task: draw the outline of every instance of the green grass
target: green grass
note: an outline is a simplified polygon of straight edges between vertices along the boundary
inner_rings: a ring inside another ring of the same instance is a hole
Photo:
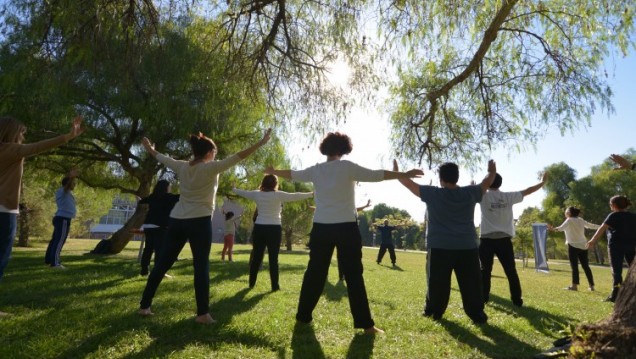
[[[89,240],[68,240],[61,258],[67,270],[62,271],[49,268],[42,263],[46,242],[35,242],[33,248],[16,248],[0,287],[0,310],[12,313],[10,317],[0,318],[0,358],[143,358],[160,357],[183,358],[436,358],[529,357],[548,348],[563,328],[585,322],[594,322],[610,315],[613,306],[601,300],[610,292],[611,278],[609,267],[594,266],[593,270],[597,284],[597,292],[563,290],[570,282],[570,268],[565,262],[550,262],[550,274],[538,273],[517,263],[524,293],[525,307],[517,308],[510,303],[507,282],[499,264],[495,263],[491,301],[485,309],[490,318],[488,325],[475,327],[463,312],[456,282],[453,283],[450,305],[442,320],[438,322],[422,316],[425,287],[425,256],[421,253],[397,252],[399,269],[374,263],[377,249],[364,249],[365,279],[372,312],[377,325],[387,332],[375,338],[354,329],[348,303],[345,284],[336,281],[335,256],[323,295],[315,311],[313,324],[296,326],[294,317],[302,278],[308,257],[306,251],[280,252],[281,291],[271,294],[268,270],[261,271],[255,289],[247,290],[249,246],[236,246],[234,263],[220,263],[220,244],[214,244],[211,256],[211,314],[218,322],[210,327],[193,323],[195,308],[191,255],[187,247],[170,272],[175,278],[163,280],[153,303],[154,317],[143,318],[137,315],[138,305],[146,279],[138,275],[137,242],[131,243],[121,254],[113,256],[85,255],[98,242]],[[582,290],[587,286],[582,272]]]

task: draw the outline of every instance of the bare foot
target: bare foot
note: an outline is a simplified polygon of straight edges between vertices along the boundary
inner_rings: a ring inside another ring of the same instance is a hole
[[[165,275],[164,273],[164,278],[172,279],[174,277],[171,275],[166,273]]]
[[[210,314],[209,313],[205,313],[207,314],[197,316],[194,321],[200,324],[212,324],[216,323],[216,320],[212,318]]]
[[[373,335],[379,334],[383,334],[384,332],[383,330],[374,326],[375,327],[372,327],[365,329],[364,333],[366,334]]]
[[[138,314],[142,316],[151,316],[155,314],[151,312],[150,308],[146,308],[144,309],[140,308],[138,311]]]

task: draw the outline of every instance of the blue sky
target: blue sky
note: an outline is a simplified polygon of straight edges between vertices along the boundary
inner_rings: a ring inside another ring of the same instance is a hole
[[[594,117],[590,127],[582,127],[574,133],[566,133],[562,136],[557,128],[547,134],[536,145],[536,151],[530,147],[525,153],[510,152],[506,149],[499,149],[491,153],[491,158],[497,162],[498,172],[505,178],[501,190],[508,191],[521,190],[539,182],[538,172],[548,165],[559,162],[564,162],[577,171],[577,178],[588,175],[592,166],[599,164],[612,153],[622,153],[631,147],[636,147],[636,119],[634,115],[636,104],[636,54],[629,57],[612,59],[608,63],[609,82],[614,94],[613,101],[615,112],[610,114],[598,112]],[[391,169],[392,151],[388,141],[389,127],[385,115],[369,110],[356,109],[349,116],[345,125],[329,130],[345,132],[351,136],[355,150],[346,158],[367,167]],[[423,220],[425,205],[396,181],[389,181],[381,183],[362,184],[358,187],[356,195],[357,203],[362,204],[371,198],[372,204],[383,203],[407,210],[418,222]],[[300,146],[293,146],[292,168],[302,168],[325,160],[320,154],[316,145],[307,149]],[[523,202],[514,207],[515,217],[519,216],[525,207],[534,206],[540,207],[545,192],[541,190],[525,198]],[[474,174],[463,172],[460,176],[460,185],[468,184]],[[433,179],[432,172],[425,168],[425,178],[416,181],[426,185]],[[475,180],[480,181],[486,173],[486,162],[482,170],[474,173]],[[478,222],[479,212],[476,216]]]

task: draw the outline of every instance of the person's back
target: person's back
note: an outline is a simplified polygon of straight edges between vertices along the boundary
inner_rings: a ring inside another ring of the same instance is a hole
[[[523,196],[520,191],[510,192],[504,192],[497,189],[489,189],[483,196],[480,202],[481,216],[480,233],[481,237],[494,238],[511,237],[515,234],[513,214],[513,205],[522,202]]]
[[[636,245],[636,214],[628,211],[622,211],[620,212],[614,212],[609,215],[605,221],[609,227],[607,231],[608,233],[608,241],[609,245],[634,246]]]

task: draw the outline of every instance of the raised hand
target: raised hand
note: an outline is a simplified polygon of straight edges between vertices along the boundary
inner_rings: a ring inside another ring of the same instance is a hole
[[[271,136],[272,128],[268,128],[265,133],[262,139],[261,138],[260,144],[263,145],[267,143],[270,140]]]
[[[611,160],[618,165],[617,170],[622,169],[632,169],[632,162],[623,157],[619,155],[615,154],[611,154],[610,157]]]
[[[73,120],[71,128],[68,135],[69,135],[70,139],[72,139],[80,135],[86,130],[83,126],[82,128],[83,117],[78,115]]]

